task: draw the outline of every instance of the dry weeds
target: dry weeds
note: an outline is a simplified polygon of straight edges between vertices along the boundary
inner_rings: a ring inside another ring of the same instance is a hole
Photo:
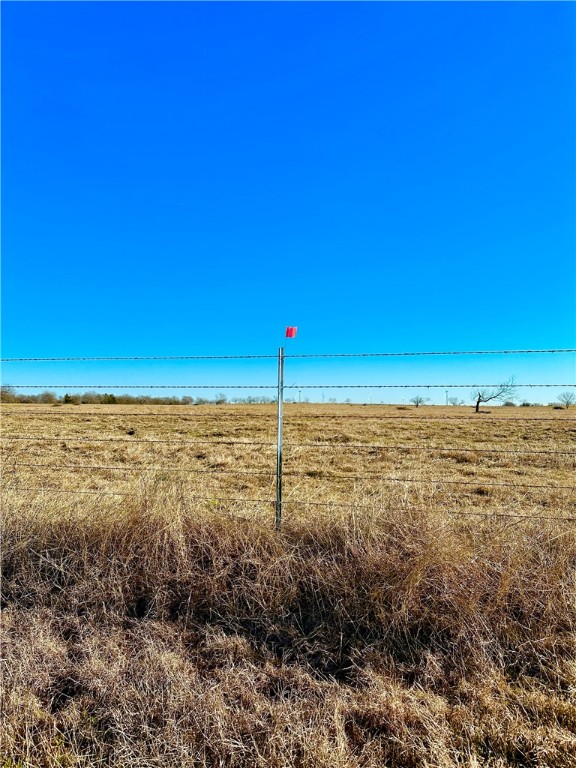
[[[322,443],[322,447],[287,445],[285,526],[280,536],[273,531],[272,474],[230,474],[234,470],[274,473],[274,410],[269,407],[10,406],[3,408],[3,434],[58,438],[54,441],[3,441],[2,768],[73,766],[227,766],[322,768],[532,766],[571,768],[576,764],[576,522],[575,491],[522,486],[573,486],[575,421],[568,410],[501,408],[470,418],[470,409],[288,405],[285,443]],[[245,446],[137,442],[149,440],[237,440],[271,443]],[[76,442],[73,438],[122,438],[122,442]],[[266,499],[262,502],[221,502],[220,497]],[[482,453],[481,449],[538,451],[542,453]],[[23,463],[69,466],[57,469],[16,466]],[[500,514],[535,515],[522,521]]]

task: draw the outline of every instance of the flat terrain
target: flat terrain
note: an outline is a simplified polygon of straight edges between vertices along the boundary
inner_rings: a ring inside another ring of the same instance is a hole
[[[284,494],[288,516],[332,513],[324,502],[378,507],[423,506],[427,511],[538,514],[576,514],[576,493],[562,486],[574,486],[576,418],[568,409],[495,407],[476,415],[471,408],[445,407],[286,405],[284,435]],[[3,434],[17,437],[38,436],[38,440],[4,440],[4,482],[9,488],[18,485],[28,500],[38,488],[126,493],[176,479],[185,494],[206,498],[206,505],[243,513],[264,523],[271,516],[271,503],[217,501],[222,498],[275,500],[276,425],[275,406],[64,406],[16,405],[3,408]]]
[[[2,768],[53,766],[238,766],[366,768],[516,766],[572,768],[576,763],[576,409],[490,407],[475,415],[471,408],[289,404],[285,414],[283,531],[273,531],[275,487],[275,406],[203,406],[3,405],[2,410],[3,458],[3,637]]]

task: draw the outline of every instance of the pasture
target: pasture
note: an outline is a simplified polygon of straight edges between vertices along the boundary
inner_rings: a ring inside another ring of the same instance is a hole
[[[3,643],[2,766],[258,766],[311,768],[573,766],[576,760],[576,491],[574,487],[576,421],[571,409],[486,407],[478,414],[462,407],[289,404],[285,406],[283,528],[274,532],[276,428],[274,405],[124,406],[3,405]]]

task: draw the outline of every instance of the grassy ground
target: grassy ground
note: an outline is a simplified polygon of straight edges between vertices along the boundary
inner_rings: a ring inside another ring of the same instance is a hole
[[[3,407],[3,434],[51,439],[3,440],[3,641],[2,766],[267,766],[274,767],[553,766],[572,768],[576,763],[576,521],[574,478],[576,424],[572,412],[540,408],[490,408],[475,416],[470,408],[288,405],[286,411],[284,529],[274,533],[275,415],[271,406],[164,407],[15,405]],[[228,445],[226,439],[259,444]]]

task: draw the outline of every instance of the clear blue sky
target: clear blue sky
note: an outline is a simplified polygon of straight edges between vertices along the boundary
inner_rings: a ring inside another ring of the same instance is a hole
[[[300,326],[293,352],[333,352],[576,347],[576,48],[574,3],[307,3],[3,2],[2,9],[3,356],[275,353],[286,323]],[[519,380],[574,380],[574,359],[551,359],[435,361],[416,359],[402,368],[328,364],[292,370],[301,381],[371,381],[382,375],[409,382],[516,375]],[[216,382],[262,380],[274,365],[225,368],[166,366],[61,366],[5,369],[7,383],[47,383],[188,382],[194,374]]]

